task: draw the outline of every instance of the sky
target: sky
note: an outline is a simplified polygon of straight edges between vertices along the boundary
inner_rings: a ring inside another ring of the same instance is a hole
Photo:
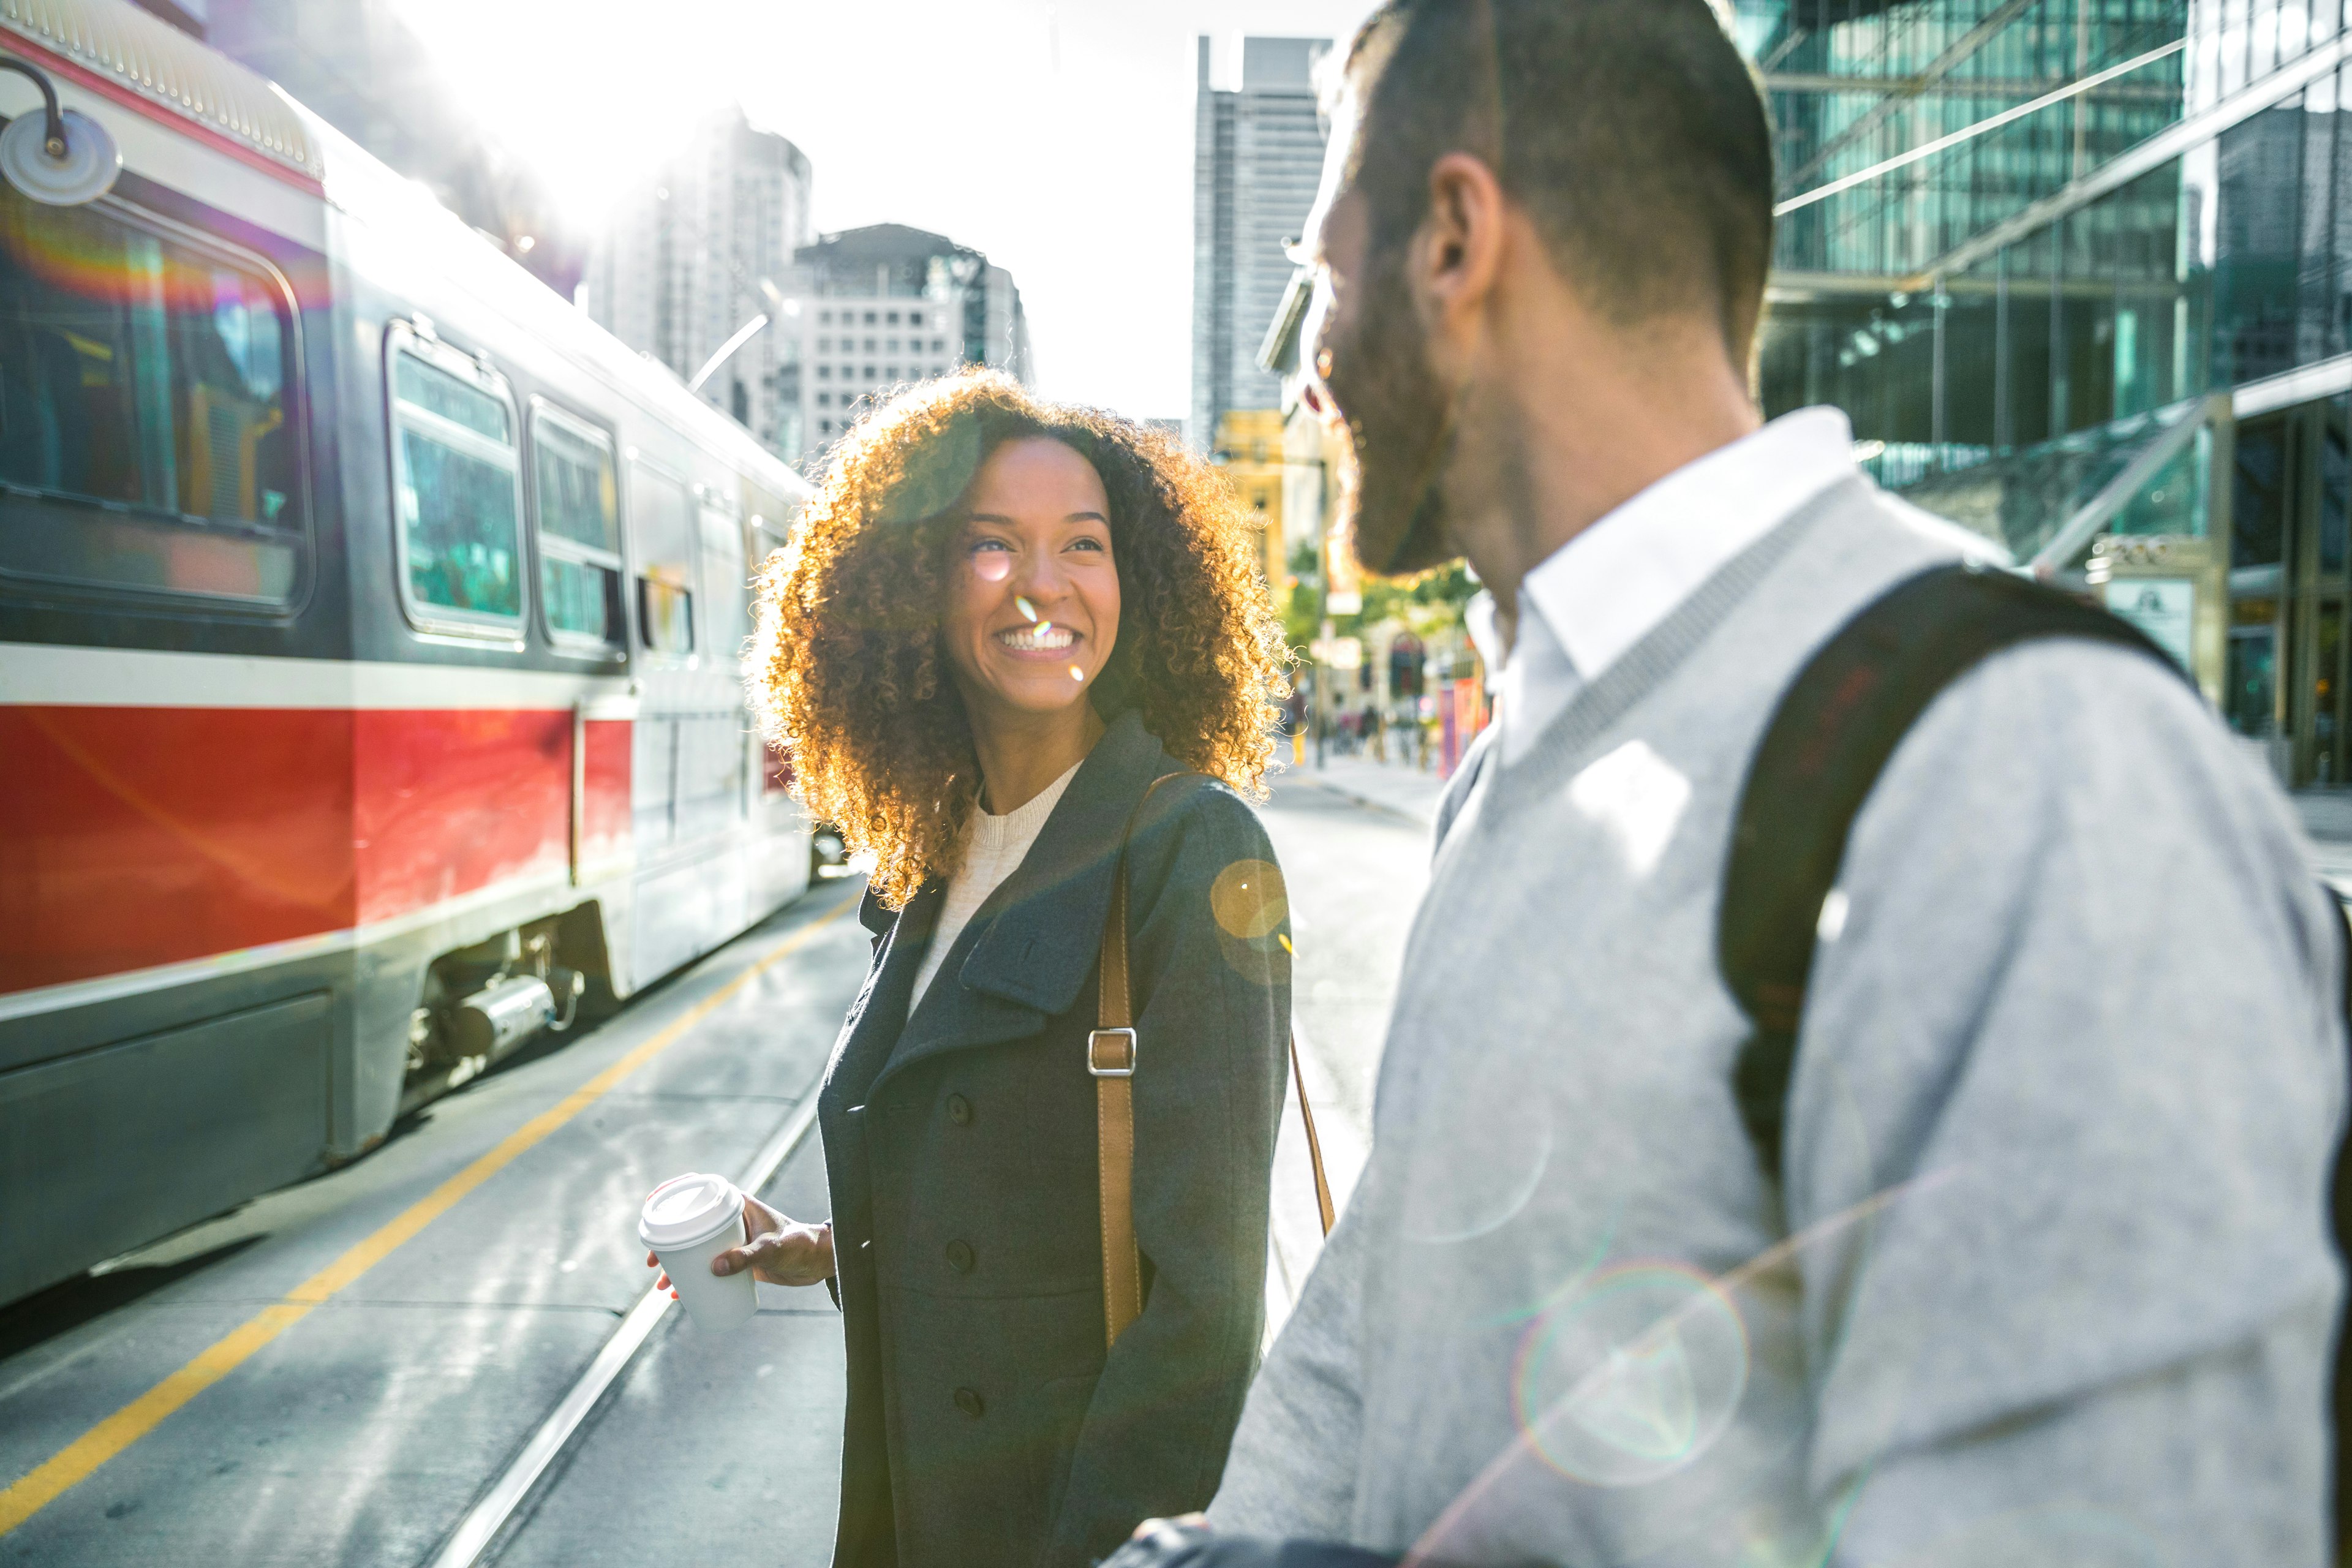
[[[1181,417],[1189,406],[1195,37],[1215,37],[1220,86],[1237,86],[1242,35],[1348,38],[1374,0],[893,0],[884,5],[794,0],[394,0],[397,7],[500,141],[542,173],[573,218],[593,221],[614,187],[644,175],[707,113],[736,100],[754,123],[790,137],[812,160],[814,219],[820,232],[893,221],[948,235],[1013,271],[1029,316],[1040,389],[1049,396],[1097,403],[1139,417]]]

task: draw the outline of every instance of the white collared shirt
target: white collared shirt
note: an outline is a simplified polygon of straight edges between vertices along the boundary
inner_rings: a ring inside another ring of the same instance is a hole
[[[1856,474],[1850,422],[1840,409],[1815,407],[1792,412],[1666,476],[1588,527],[1528,573],[1520,585],[1514,647],[1504,673],[1501,742],[1506,763],[1519,759],[1575,695],[1665,618],[1718,569],[1828,488]]]

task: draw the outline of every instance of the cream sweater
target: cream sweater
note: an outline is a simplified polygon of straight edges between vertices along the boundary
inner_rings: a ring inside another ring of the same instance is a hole
[[[1081,764],[1076,764],[1031,800],[1012,813],[1000,816],[976,810],[966,839],[959,869],[950,879],[938,921],[914,984],[912,1005],[919,1005],[932,979],[970,919],[1021,863]]]

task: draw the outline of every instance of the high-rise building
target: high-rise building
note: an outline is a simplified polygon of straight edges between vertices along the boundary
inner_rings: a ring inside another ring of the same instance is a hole
[[[713,116],[653,177],[616,200],[606,227],[591,249],[582,299],[593,318],[628,344],[690,379],[736,334],[762,315],[770,323],[734,351],[700,386],[700,396],[743,425],[766,446],[789,458],[799,449],[798,406],[777,394],[794,341],[786,305],[793,256],[810,239],[811,167],[804,154],[786,138],[751,127],[739,108]]]
[[[1318,109],[1314,75],[1329,40],[1251,37],[1243,40],[1243,79],[1238,91],[1217,89],[1212,78],[1213,40],[1198,38],[1195,176],[1192,405],[1188,438],[1204,452],[1213,447],[1223,416],[1233,409],[1279,409],[1280,382],[1257,363],[1259,346],[1294,269],[1286,247],[1301,235],[1318,185],[1327,134]]]
[[[772,395],[797,423],[794,439],[775,448],[791,459],[821,451],[892,388],[972,364],[1000,369],[1028,385],[1034,377],[1025,311],[1011,274],[977,251],[940,235],[899,225],[880,225],[831,234],[799,252],[786,289]]]
[[[446,208],[505,247],[510,256],[567,298],[578,280],[585,252],[585,239],[560,218],[546,184],[488,135],[443,77],[393,0],[141,0],[144,7],[205,39],[208,45],[264,76],[395,171],[429,187]]]
[[[1910,500],[1992,536],[2037,573],[2106,594],[2179,656],[2228,719],[2294,785],[2352,780],[2352,17],[2291,0],[1738,0],[1735,26],[1768,91],[1784,185],[1769,309],[1758,358],[1765,411],[1830,402],[1850,413],[1867,468]]]

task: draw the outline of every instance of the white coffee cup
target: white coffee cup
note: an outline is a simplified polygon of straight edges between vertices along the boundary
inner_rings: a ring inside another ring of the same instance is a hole
[[[719,1253],[747,1241],[742,1193],[721,1174],[688,1173],[662,1184],[645,1201],[638,1227],[641,1239],[656,1257],[698,1331],[714,1331],[738,1327],[756,1312],[755,1280],[748,1269],[728,1277],[711,1274],[709,1262]]]

